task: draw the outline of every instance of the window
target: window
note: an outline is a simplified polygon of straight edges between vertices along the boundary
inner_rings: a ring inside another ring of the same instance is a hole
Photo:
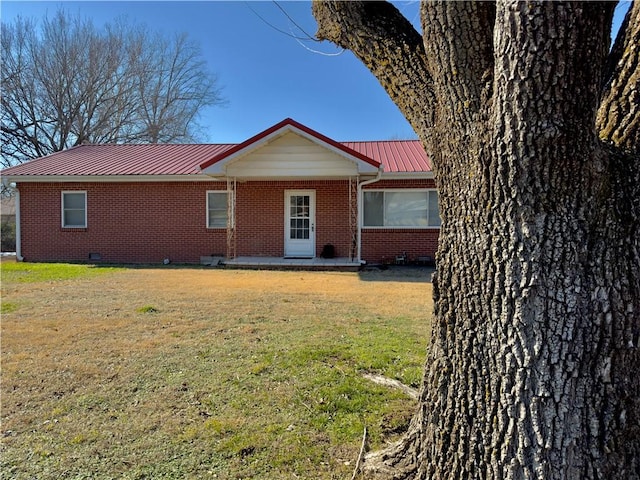
[[[87,217],[86,213],[87,209],[86,200],[86,191],[62,191],[62,228],[86,228],[87,224]]]
[[[365,191],[363,195],[363,227],[411,228],[417,228],[436,227],[440,226],[440,219],[438,211],[438,198],[436,190],[378,190],[374,191]]]
[[[207,194],[207,228],[226,228],[227,224],[227,215],[228,207],[227,203],[228,199],[228,193],[225,191],[209,191]]]
[[[290,195],[289,218],[290,223],[289,234],[290,239],[310,239],[310,199],[310,195]]]

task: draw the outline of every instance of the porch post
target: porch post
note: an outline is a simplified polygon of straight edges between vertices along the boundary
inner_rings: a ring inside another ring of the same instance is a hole
[[[349,177],[349,223],[351,236],[351,240],[349,252],[349,257],[352,262],[358,254],[358,221],[359,215],[358,206],[359,202],[358,197],[358,177]]]
[[[235,258],[237,253],[236,250],[237,243],[236,228],[236,220],[235,216],[236,208],[236,191],[237,185],[236,178],[227,177],[227,191],[228,195],[227,204],[227,248],[226,257],[229,259]]]

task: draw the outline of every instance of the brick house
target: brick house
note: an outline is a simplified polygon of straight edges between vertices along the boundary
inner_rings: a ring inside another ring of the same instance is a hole
[[[156,145],[81,145],[1,171],[3,183],[15,190],[17,202],[17,255],[26,261],[99,261],[113,263],[157,263],[166,259],[178,263],[199,263],[203,258],[216,257],[227,263],[269,258],[340,259],[347,264],[355,265],[405,261],[427,261],[434,257],[439,231],[438,199],[430,163],[419,141],[337,142],[293,120],[286,119],[240,144]]]

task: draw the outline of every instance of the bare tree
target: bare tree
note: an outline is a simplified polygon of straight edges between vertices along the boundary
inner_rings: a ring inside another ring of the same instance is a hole
[[[140,116],[146,126],[144,140],[153,143],[174,142],[188,135],[187,129],[202,108],[213,103],[220,103],[220,97],[216,85],[215,78],[206,72],[205,64],[201,57],[199,47],[188,39],[186,34],[177,35],[172,40],[159,35],[149,36],[141,34],[138,41],[143,47],[141,52],[145,59],[141,64],[143,68],[139,73],[137,87],[140,93],[141,105]],[[149,64],[153,68],[146,68]]]
[[[2,109],[1,116],[2,162],[6,166],[84,143],[165,142],[186,142],[195,140],[198,116],[205,107],[220,104],[223,100],[214,75],[209,72],[198,47],[183,34],[173,38],[150,34],[140,27],[132,26],[120,21],[98,29],[89,21],[60,10],[51,18],[46,18],[38,25],[31,21],[19,19],[12,24],[3,24],[1,38],[2,68]]]
[[[609,37],[615,2],[428,2],[421,4],[422,35],[390,3],[317,1],[312,6],[319,27],[317,35],[350,50],[372,71],[415,129],[434,163],[440,198],[442,222],[434,296],[435,308],[431,339],[418,410],[400,443],[366,457],[364,465],[369,477],[403,479],[584,479],[640,477],[640,152],[639,148],[640,4],[634,2],[613,49],[609,51]]]

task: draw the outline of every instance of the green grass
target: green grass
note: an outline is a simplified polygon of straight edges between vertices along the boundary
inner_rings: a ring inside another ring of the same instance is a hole
[[[14,262],[2,262],[0,265],[0,273],[2,282],[13,283],[29,283],[57,281],[93,277],[103,275],[118,270],[116,267],[99,267],[92,265],[57,263],[36,263]]]
[[[18,309],[18,304],[14,303],[5,302],[3,301],[0,305],[0,312],[1,314],[5,314],[10,313]]]
[[[139,313],[157,313],[158,311],[159,310],[155,307],[151,305],[146,305],[142,307],[141,307],[136,310]]]
[[[430,285],[424,283],[364,281],[356,274],[227,271],[206,269],[109,269],[56,264],[63,271],[68,267],[80,267],[77,277],[53,285],[25,284],[19,275],[3,282],[3,308],[9,309],[2,321],[2,405],[3,433],[0,469],[8,478],[129,479],[305,479],[322,480],[350,478],[360,447],[363,429],[367,427],[371,449],[381,447],[407,427],[416,404],[402,393],[364,380],[363,373],[379,373],[416,387],[420,382],[427,340]],[[406,301],[401,306],[389,305],[387,299],[402,293]],[[94,278],[92,270],[109,273]]]

